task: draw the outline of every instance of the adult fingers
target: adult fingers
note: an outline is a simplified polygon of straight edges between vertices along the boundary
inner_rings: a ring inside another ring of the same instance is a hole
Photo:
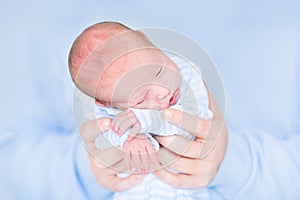
[[[227,129],[226,127],[224,118],[220,112],[217,106],[214,102],[212,98],[210,100],[211,104],[210,107],[214,114],[214,116],[211,121],[204,120],[200,118],[182,112],[178,110],[168,109],[164,111],[163,116],[172,123],[182,128],[195,135],[196,137],[197,144],[193,144],[190,146],[196,148],[194,152],[199,152],[198,148],[201,148],[200,154],[200,158],[206,157],[211,151],[221,135],[227,133]]]
[[[146,173],[149,173],[150,171],[150,161],[148,153],[144,154],[140,154],[141,160],[143,166],[143,170],[142,171]]]
[[[162,181],[167,184],[172,186],[176,188],[190,188],[188,189],[194,188],[198,188],[207,186],[209,183],[210,179],[201,176],[184,174],[175,174],[163,168],[154,172],[154,175]]]
[[[131,156],[133,165],[134,166],[136,171],[134,172],[141,173],[143,172],[142,161],[140,152],[131,152]]]
[[[108,181],[111,183],[109,183],[113,189],[113,191],[117,192],[121,192],[132,188],[140,183],[141,183],[145,176],[146,175],[140,174],[132,174],[127,177],[123,178],[116,176],[110,177],[112,178]]]
[[[110,128],[111,119],[109,118],[99,118],[85,123],[81,126],[80,130],[80,134],[81,138],[83,141],[86,148],[91,154],[95,154],[97,151],[96,147],[95,146],[95,140],[96,136],[104,132]]]
[[[182,156],[193,158],[198,158],[202,159],[205,158],[211,154],[210,152],[213,152],[214,149],[221,154],[224,154],[226,150],[227,146],[227,136],[228,138],[227,129],[225,125],[217,132],[221,131],[218,134],[218,138],[209,135],[206,140],[199,138],[194,139],[196,140],[190,140],[187,138],[180,136],[175,135],[173,136],[167,136],[163,137],[159,136],[155,136],[155,139],[162,145],[173,152]],[[213,135],[214,133],[210,134]]]
[[[165,109],[162,113],[162,115],[166,120],[175,125],[179,127],[196,136],[196,137],[205,138],[207,134],[210,127],[211,122],[212,121],[199,118],[200,117],[193,116],[184,112],[182,112],[176,109],[174,109],[168,108],[170,109]]]
[[[131,154],[127,152],[124,152],[123,155],[124,164],[127,172],[131,172],[132,167],[131,164]]]
[[[168,149],[179,155],[187,157],[196,158],[201,158],[203,157],[203,153],[202,149],[203,147],[203,143],[207,141],[201,139],[191,140],[182,136],[174,135],[172,136],[166,136],[162,137],[160,136],[156,136],[155,139],[162,145]]]
[[[121,192],[132,188],[142,182],[144,175],[140,174],[132,174],[127,177],[123,178],[124,177],[118,177],[118,172],[103,165],[100,164],[99,163],[97,167],[93,159],[91,159],[91,166],[94,173],[96,177],[97,182],[104,187],[116,192]]]
[[[83,140],[87,140],[94,139],[97,135],[102,133],[110,129],[111,120],[112,119],[104,117],[106,118],[100,118],[92,120],[83,124],[80,129],[80,133],[81,137]]]
[[[184,173],[193,175],[200,174],[205,172],[206,171],[202,169],[206,166],[210,167],[208,162],[203,160],[185,157],[176,154],[168,149],[164,147],[160,149],[158,153],[159,161],[165,166],[181,173]]]
[[[183,173],[195,175],[198,175],[206,172],[206,168],[211,168],[210,164],[212,163],[207,161],[209,160],[204,160],[189,158],[180,156],[165,148],[161,148],[159,152],[159,158],[160,162],[166,166],[167,166],[173,170]]]
[[[123,159],[123,153],[121,149],[116,147],[110,147],[112,148],[103,149],[99,149],[95,148],[89,149],[90,151],[90,155],[96,160],[101,162],[107,166],[112,166],[118,162]]]
[[[159,162],[165,166],[169,166],[170,164],[175,162],[179,157],[181,156],[171,151],[164,147],[161,147],[158,152],[157,154],[159,161]]]
[[[172,169],[184,173],[194,175],[199,175],[212,178],[214,177],[223,159],[226,152],[227,144],[227,131],[222,132],[222,133],[213,149],[205,158],[201,159],[197,159],[180,156],[176,154],[170,150],[166,148],[160,148],[159,155],[160,162]]]

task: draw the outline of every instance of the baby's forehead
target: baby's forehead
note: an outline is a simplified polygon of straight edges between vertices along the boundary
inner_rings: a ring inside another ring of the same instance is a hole
[[[149,48],[151,49],[144,48],[146,49],[141,49],[121,56],[113,62],[108,65],[103,74],[103,79],[106,83],[113,82],[116,84],[116,79],[125,79],[133,83],[140,82],[136,80],[142,80],[154,83],[158,80],[152,78],[162,69],[166,72],[169,71],[179,74],[179,70],[176,64],[168,57],[164,54],[157,48]]]

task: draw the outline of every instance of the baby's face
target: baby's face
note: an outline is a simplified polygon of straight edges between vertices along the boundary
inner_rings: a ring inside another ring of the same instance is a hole
[[[109,87],[107,91],[110,91],[110,94],[106,94],[111,97],[111,101],[105,106],[110,106],[122,109],[132,108],[149,109],[154,109],[159,110],[167,108],[177,102],[179,94],[179,87],[181,79],[177,65],[159,50],[140,50],[129,55],[126,59],[130,69],[126,72],[113,78],[113,82]],[[119,63],[122,63],[121,59]]]

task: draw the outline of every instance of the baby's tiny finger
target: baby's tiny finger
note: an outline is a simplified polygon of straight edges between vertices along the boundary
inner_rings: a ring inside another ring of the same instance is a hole
[[[118,114],[117,114],[113,120],[112,125],[112,127],[119,127],[120,125],[119,124],[125,119],[123,118],[127,118],[127,113],[126,112],[122,112]]]
[[[129,138],[133,139],[139,132],[141,127],[140,126],[139,124],[135,124],[130,131],[128,138],[129,140]],[[129,141],[131,141],[130,139]],[[130,136],[132,137],[129,137]]]
[[[130,174],[131,170],[131,153],[127,152],[124,152],[124,158],[123,156],[125,166],[128,173],[129,172]]]
[[[119,128],[121,132],[122,130],[122,133],[124,133],[130,128],[134,125],[132,123],[129,119],[125,119],[127,120],[124,120],[121,122]]]
[[[143,154],[139,155],[141,156],[141,158],[143,166],[143,170],[145,173],[149,173],[150,171],[150,161],[148,153],[147,154]]]
[[[152,170],[154,171],[160,169],[162,166],[159,161],[158,156],[158,152],[151,152],[153,153],[149,153],[149,155],[151,162]]]
[[[140,152],[131,154],[132,156],[133,165],[136,169],[135,173],[136,172],[137,173],[141,173],[142,171],[142,163],[140,155]]]

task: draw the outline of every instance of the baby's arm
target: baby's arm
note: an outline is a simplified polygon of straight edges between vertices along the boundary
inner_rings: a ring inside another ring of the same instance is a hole
[[[109,148],[113,146],[120,146],[122,149],[124,142],[128,139],[127,135],[131,133],[130,132],[132,128],[130,128],[126,131],[120,136],[115,132],[112,129],[108,130],[102,134],[99,134],[95,141],[97,149],[98,148],[104,149],[105,148]],[[115,113],[114,108],[104,107],[96,105],[95,106],[95,110],[94,108],[96,118],[107,117],[114,119],[114,118],[119,114],[113,114]],[[159,146],[158,142],[153,138],[150,134],[143,132],[149,139],[155,149],[158,150]],[[140,130],[139,132],[137,127],[136,131],[131,131],[133,132],[132,135],[136,135],[135,133],[137,132],[142,133]],[[129,122],[127,123],[131,124],[135,123]],[[135,126],[139,126],[136,123]],[[125,112],[121,112],[120,114],[124,113]],[[122,128],[123,130],[126,128]]]
[[[140,129],[140,125],[138,120],[132,111],[128,110],[122,112],[114,116],[108,114],[108,108],[99,107],[95,112],[98,117],[102,117],[106,116],[113,117],[111,129],[98,136],[96,142],[96,146],[99,148],[107,148],[110,146],[119,146],[123,149],[124,153],[125,168],[130,172],[145,173],[150,172],[150,166],[157,168],[159,167],[159,163],[157,155],[158,146],[158,142],[149,134],[140,134],[136,136]]]
[[[112,122],[112,128],[115,132],[117,134],[120,136],[121,136],[127,131],[128,131],[127,140],[132,140],[140,130],[140,124],[137,118],[134,113],[130,110],[126,110],[116,115]]]

